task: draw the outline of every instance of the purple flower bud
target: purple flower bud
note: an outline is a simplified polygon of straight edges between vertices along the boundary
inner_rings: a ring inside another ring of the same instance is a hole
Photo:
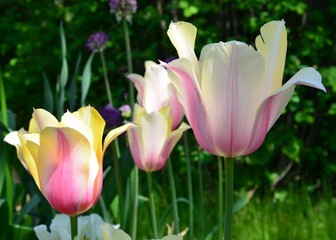
[[[110,0],[109,4],[111,12],[116,14],[117,21],[118,21],[119,23],[122,18],[126,18],[127,21],[131,22],[132,16],[136,11],[137,7],[137,0]]]
[[[93,34],[89,37],[87,42],[86,44],[86,48],[91,51],[95,51],[102,50],[106,47],[106,44],[109,39],[109,36],[104,32],[98,32],[94,34]]]
[[[122,117],[126,118],[130,118],[131,116],[131,107],[129,105],[125,104],[123,105],[118,109],[122,112],[121,113]]]
[[[113,128],[117,127],[121,125],[123,121],[121,113],[118,109],[114,107],[109,104],[108,103],[105,107],[99,110],[100,115],[102,116],[106,123],[106,128]]]

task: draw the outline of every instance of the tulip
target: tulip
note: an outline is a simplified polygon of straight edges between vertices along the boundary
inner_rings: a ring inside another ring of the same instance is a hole
[[[30,122],[28,132],[23,129],[9,133],[4,140],[10,144],[16,147],[18,157],[22,163],[32,176],[41,192],[55,209],[70,216],[78,215],[90,209],[98,200],[102,189],[103,173],[103,155],[108,145],[119,135],[134,126],[129,123],[113,130],[108,133],[105,139],[102,148],[102,138],[105,122],[99,114],[94,108],[87,106],[80,109],[76,112],[72,113],[68,112],[63,115],[60,122],[50,113],[42,109],[35,109]]]
[[[324,87],[321,81],[321,75],[314,69],[310,67],[302,69],[283,85],[282,83],[287,45],[287,37],[284,21],[272,21],[261,27],[261,34],[255,39],[256,49],[244,43],[236,41],[222,42],[206,45],[202,50],[199,61],[194,53],[194,47],[196,35],[196,29],[192,24],[184,22],[171,23],[168,32],[168,36],[176,49],[180,58],[167,64],[162,63],[168,70],[176,89],[178,98],[183,106],[187,118],[201,147],[213,154],[225,157],[233,157],[247,155],[257,150],[264,140],[267,133],[281,114],[283,110],[288,103],[297,84],[310,86],[325,91]]]
[[[137,127],[129,130],[128,133],[130,148],[135,164],[142,170],[149,172],[155,171],[161,169],[165,164],[172,150],[182,135],[184,131],[190,127],[183,122],[178,129],[172,131],[172,118],[170,115],[170,107],[165,107],[157,111],[149,113],[141,106],[139,104],[135,104],[134,113],[134,123]]]
[[[109,240],[113,239],[124,240],[130,240],[130,238],[123,230],[119,229],[119,226],[104,222],[102,218],[94,213],[86,216],[80,216],[77,221],[78,227],[78,239],[83,240],[81,239]],[[70,220],[69,216],[62,214],[57,214],[52,220],[50,227],[49,226],[50,231],[49,232],[46,225],[39,225],[33,228],[36,235],[39,240],[71,240],[71,233]]]
[[[151,112],[158,111],[164,107],[169,106],[171,107],[171,113],[173,121],[172,129],[176,129],[176,127],[180,124],[182,119],[184,115],[183,112],[182,107],[177,98],[174,87],[173,87],[167,71],[165,68],[154,62],[150,61],[145,61],[145,73],[144,77],[138,74],[129,74],[128,77],[131,81],[133,81],[138,92],[137,99],[138,103],[145,108],[147,112]]]

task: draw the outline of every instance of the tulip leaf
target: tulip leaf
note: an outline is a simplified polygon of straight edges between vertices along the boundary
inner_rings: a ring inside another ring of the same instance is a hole
[[[83,106],[85,105],[85,101],[88,93],[91,81],[91,67],[93,58],[95,54],[95,52],[92,52],[87,61],[84,68],[82,79],[82,86],[81,91],[82,94],[81,99],[81,105]]]
[[[2,219],[8,219],[9,216],[8,211],[8,205],[5,199],[0,199],[0,215]],[[0,225],[0,239],[9,239],[8,236],[8,229],[9,231],[8,223],[7,221],[3,221]]]
[[[47,78],[46,74],[43,74],[44,90],[44,107],[47,111],[52,112],[53,112],[53,96],[49,82],[48,78]]]
[[[63,26],[61,23],[60,28],[61,47],[62,49],[62,66],[60,75],[57,82],[56,90],[57,110],[57,116],[59,117],[63,114],[64,110],[64,89],[66,85],[68,78],[68,64],[66,58],[66,45],[65,36],[63,28]]]
[[[234,203],[233,208],[233,213],[236,213],[237,212],[244,207],[245,207],[250,200],[253,196],[255,192],[256,188],[253,189],[247,192]]]
[[[16,225],[11,225],[11,230],[10,235],[11,235],[9,239],[34,239],[36,238],[34,230],[31,228],[26,226]]]
[[[24,218],[26,214],[28,214],[40,201],[41,200],[38,194],[35,193],[28,203],[26,204],[20,212],[18,217],[15,219],[14,224],[20,224]]]
[[[71,83],[69,89],[68,95],[69,103],[69,109],[71,112],[74,111],[76,104],[76,99],[77,95],[76,93],[77,89],[77,85],[76,82],[78,77],[78,73],[81,60],[81,54],[79,54],[77,58],[76,64],[73,77],[71,81]]]

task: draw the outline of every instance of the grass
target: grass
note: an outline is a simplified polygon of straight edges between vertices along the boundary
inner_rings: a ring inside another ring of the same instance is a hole
[[[310,192],[304,184],[302,187],[297,186],[262,194],[257,191],[248,204],[234,215],[232,240],[332,240],[336,239],[336,199],[333,195],[331,189],[323,192],[320,188]],[[204,221],[205,236],[209,236],[208,234],[213,231],[213,235],[207,238],[201,237],[200,214],[200,208],[198,200],[194,204],[194,220],[195,228],[193,240],[206,240],[218,239],[217,216],[217,197],[208,190],[204,193],[205,203],[205,217]],[[156,185],[156,191],[157,214],[159,226],[159,236],[167,235],[167,229],[166,224],[172,225],[174,218],[169,196],[163,189]],[[137,239],[141,240],[146,239],[151,239],[150,223],[148,211],[148,204],[146,201],[141,204],[139,211],[139,234]],[[188,227],[188,206],[187,199],[183,198],[187,201],[178,202],[180,218],[180,229],[183,230]],[[189,240],[188,232],[184,239]]]
[[[249,204],[235,215],[234,221],[233,240],[289,240],[329,240],[336,239],[336,230],[335,226],[336,220],[336,199],[327,197],[319,198],[313,200],[309,194],[290,191],[288,195],[281,200],[277,200],[267,197],[263,199],[259,198],[253,198]]]

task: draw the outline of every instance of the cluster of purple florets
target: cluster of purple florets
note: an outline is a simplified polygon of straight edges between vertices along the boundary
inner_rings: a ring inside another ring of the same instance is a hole
[[[137,6],[137,1],[135,0],[110,0],[109,4],[111,12],[116,14],[116,17],[119,22],[122,18],[124,18],[129,21],[131,21],[132,15],[133,14],[136,12]]]
[[[91,35],[88,40],[86,44],[86,48],[91,51],[95,51],[102,50],[105,48],[106,44],[109,39],[109,36],[104,32],[101,31]]]

